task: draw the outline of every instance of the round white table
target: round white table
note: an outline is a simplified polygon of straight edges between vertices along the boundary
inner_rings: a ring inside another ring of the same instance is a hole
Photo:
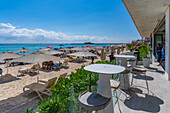
[[[127,50],[129,51],[125,51],[125,53],[131,53],[129,54],[134,55],[134,53],[138,53],[140,51],[133,51]]]
[[[114,55],[114,57],[119,58],[121,61],[121,66],[125,66],[123,67],[127,68],[127,59],[135,59],[135,56],[131,55]]]
[[[121,85],[120,83],[120,88],[126,90],[130,89],[130,87],[129,76],[126,76],[120,75],[120,78],[119,78]],[[119,58],[121,60],[121,64],[120,65],[126,68],[127,68],[127,59],[135,59],[135,56],[129,55],[114,55],[114,57]]]
[[[85,70],[97,73],[99,73],[99,84],[98,86],[97,93],[105,97],[112,98],[112,96],[110,84],[110,75],[113,74],[117,74],[122,72],[126,69],[122,66],[113,65],[107,64],[91,64],[93,65],[89,65],[84,68]],[[114,113],[113,102],[111,98],[111,101],[105,109],[105,111],[104,109],[105,113]],[[101,110],[97,112],[102,113],[103,113],[103,110]]]

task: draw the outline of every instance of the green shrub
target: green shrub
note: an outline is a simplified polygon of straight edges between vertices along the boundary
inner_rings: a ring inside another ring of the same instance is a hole
[[[149,56],[150,52],[150,48],[149,45],[142,44],[141,48],[139,50],[140,54],[140,58],[146,58],[148,54]]]

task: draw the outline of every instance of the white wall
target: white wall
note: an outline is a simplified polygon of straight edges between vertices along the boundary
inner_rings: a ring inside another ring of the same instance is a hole
[[[170,80],[170,7],[169,7],[166,12],[166,15],[165,20],[166,18],[165,27],[165,74],[167,79]]]

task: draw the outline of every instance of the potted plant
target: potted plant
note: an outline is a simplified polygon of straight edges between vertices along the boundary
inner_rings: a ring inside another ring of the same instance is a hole
[[[140,54],[140,58],[142,58],[144,67],[149,67],[150,65],[150,58],[149,58],[146,56],[150,54],[150,49],[149,45],[142,44],[140,49],[139,50]]]
[[[136,48],[131,44],[126,44],[128,48],[130,51],[130,52],[134,52],[132,51]]]

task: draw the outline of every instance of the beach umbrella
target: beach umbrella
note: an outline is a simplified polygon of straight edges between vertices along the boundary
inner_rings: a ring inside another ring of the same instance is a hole
[[[122,53],[124,50],[124,46],[122,44],[121,49]]]
[[[117,53],[119,56],[120,52],[120,47],[118,47],[117,49]]]
[[[8,52],[3,52],[5,53],[0,53],[0,59],[2,60],[7,59],[18,58],[22,56],[14,53]]]
[[[72,48],[69,50],[77,51],[81,51],[85,49],[78,47],[74,47],[76,48]]]
[[[8,51],[7,52],[1,53],[0,56],[0,60],[12,59],[21,57],[22,56]],[[8,63],[6,63],[7,72],[8,74]]]
[[[68,51],[70,49],[66,48],[62,48],[58,50],[62,51]]]
[[[39,50],[44,50],[47,51],[52,49],[50,48],[44,47],[46,48],[39,48]]]
[[[4,51],[6,52],[2,52],[5,53],[15,53],[11,51]]]
[[[27,49],[23,47],[21,49],[14,51],[17,52],[22,52],[33,51],[28,49]]]
[[[87,47],[82,49],[86,50],[96,50],[94,48],[90,47]]]
[[[44,51],[43,53],[51,55],[58,54],[63,54],[65,52],[57,51],[53,51],[55,50],[51,51],[53,50],[49,51]]]
[[[86,47],[93,47],[91,45],[87,45]]]
[[[106,58],[105,52],[104,51],[104,47],[101,51],[101,56],[100,57],[103,62]]]
[[[74,52],[76,53],[66,54],[69,56],[78,56],[83,57],[94,56],[98,56],[90,52]]]
[[[103,47],[99,46],[94,47],[97,49],[103,49]]]
[[[21,58],[16,58],[16,59],[9,61],[12,62],[17,62],[32,63],[36,63],[48,61],[55,61],[64,60],[61,58],[57,57],[46,54],[39,52],[35,52],[37,53],[34,53],[20,57]]]
[[[52,48],[50,49],[54,48],[52,46],[48,46],[47,48]]]
[[[113,45],[111,48],[111,53],[114,53],[115,55],[115,49]]]

